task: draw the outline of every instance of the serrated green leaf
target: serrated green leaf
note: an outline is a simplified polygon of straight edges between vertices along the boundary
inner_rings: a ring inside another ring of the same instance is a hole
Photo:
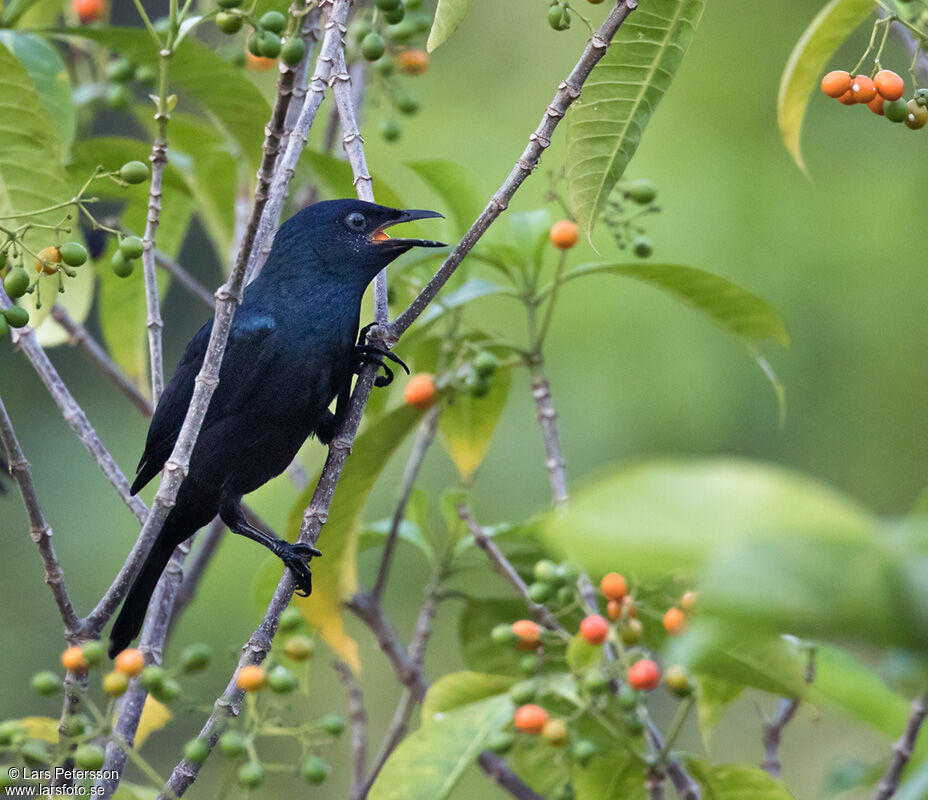
[[[513,709],[511,700],[504,694],[463,706],[434,718],[404,740],[390,757],[374,784],[369,795],[372,800],[443,800],[449,796],[465,771],[476,759],[489,737],[503,728],[511,720]]]
[[[571,107],[566,119],[567,131],[566,173],[569,204],[578,222],[589,235],[613,188],[623,174],[638,145],[651,116],[670,84],[691,40],[704,8],[706,0],[650,0],[642,4],[623,24],[603,58],[594,68],[584,85],[582,95]]]
[[[443,676],[430,687],[422,704],[421,715],[423,725],[433,721],[437,716],[478,701],[507,692],[517,680],[513,677],[468,671],[461,671]]]
[[[454,32],[470,10],[472,0],[438,0],[433,24],[427,42],[427,51],[431,53],[447,40]]]
[[[840,46],[874,11],[874,0],[830,0],[819,12],[798,40],[789,57],[781,77],[777,100],[778,122],[784,144],[801,170],[807,171],[801,152],[801,127],[812,93],[818,84],[823,70]]]
[[[690,775],[703,787],[703,800],[794,800],[794,797],[781,782],[773,778],[760,768],[739,764],[710,765],[696,759],[688,758],[686,762]]]
[[[487,395],[476,399],[466,391],[459,392],[446,404],[439,421],[439,431],[440,437],[463,482],[468,484],[488,451],[492,437],[507,402],[511,380],[511,369],[497,369],[491,380],[490,390]]]
[[[406,162],[406,166],[413,170],[426,184],[436,192],[443,202],[444,208],[438,209],[446,213],[454,224],[454,232],[459,236],[466,231],[483,210],[484,204],[471,178],[472,172],[452,161],[436,159]]]

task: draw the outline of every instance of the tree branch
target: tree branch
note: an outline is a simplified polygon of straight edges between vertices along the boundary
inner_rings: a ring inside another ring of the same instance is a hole
[[[928,692],[923,692],[917,696],[911,705],[911,711],[906,728],[899,740],[894,744],[890,763],[885,773],[878,784],[874,796],[874,800],[890,800],[897,791],[902,774],[914,752],[916,741],[921,727],[928,713]]]
[[[761,767],[773,777],[779,779],[782,772],[782,765],[779,755],[779,749],[783,731],[798,711],[801,701],[800,697],[790,698],[786,697],[779,700],[777,711],[772,719],[764,721],[762,725],[762,736],[765,753],[765,757]],[[807,685],[811,685],[815,678],[815,653],[810,648],[809,655],[809,660],[806,668],[805,681]]]
[[[142,262],[146,301],[146,325],[148,333],[149,355],[153,406],[157,404],[164,388],[162,334],[163,324],[160,309],[155,259],[156,234],[158,229],[162,200],[163,173],[167,162],[167,110],[160,107],[156,116],[159,126],[159,131],[154,141],[149,159],[151,164],[151,179],[143,244]],[[170,50],[164,50],[159,54],[162,61],[170,57]],[[162,95],[164,95],[164,76],[165,66],[162,64]],[[167,102],[163,96],[161,102]]]
[[[337,660],[333,665],[347,691],[352,725],[352,735],[351,740],[354,763],[354,770],[350,796],[355,797],[359,796],[365,782],[367,733],[367,716],[364,708],[363,695],[355,680],[351,668],[341,660]]]
[[[18,485],[30,522],[30,535],[38,550],[44,565],[45,582],[50,587],[64,625],[65,635],[70,645],[76,643],[80,627],[80,623],[71,602],[64,581],[63,572],[57,558],[52,540],[52,529],[42,512],[32,480],[30,466],[22,450],[4,404],[0,398],[0,440],[4,448],[10,473]]]
[[[538,420],[542,433],[546,455],[545,462],[553,495],[553,502],[556,509],[567,508],[568,493],[564,459],[561,452],[557,422],[557,414],[552,401],[550,384],[544,372],[543,358],[540,352],[534,355],[529,364],[532,394],[536,407]]]

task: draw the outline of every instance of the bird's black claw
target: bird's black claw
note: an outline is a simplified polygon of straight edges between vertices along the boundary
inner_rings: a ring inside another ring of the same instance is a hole
[[[355,349],[356,371],[366,364],[371,363],[377,364],[385,373],[375,378],[375,386],[384,387],[392,383],[394,377],[393,372],[384,362],[384,357],[401,366],[410,375],[410,370],[403,360],[390,351],[372,345],[360,344]]]
[[[303,597],[309,597],[312,591],[312,577],[311,570],[307,562],[309,558],[321,556],[321,552],[308,544],[299,543],[293,544],[285,543],[279,549],[278,555],[286,567],[290,570],[296,584],[295,593]]]
[[[321,557],[322,555],[321,551],[308,544],[302,543],[296,543],[290,546],[293,553],[306,559],[313,557]]]

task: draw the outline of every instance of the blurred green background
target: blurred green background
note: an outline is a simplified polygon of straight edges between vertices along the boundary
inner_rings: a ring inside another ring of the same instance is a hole
[[[783,313],[793,338],[792,349],[767,351],[787,390],[787,419],[781,428],[773,390],[737,341],[648,287],[606,276],[568,286],[549,338],[549,369],[569,475],[575,484],[607,461],[656,454],[734,454],[775,461],[818,476],[886,515],[904,514],[923,487],[928,471],[928,374],[922,343],[928,340],[928,279],[924,267],[924,133],[888,125],[865,110],[814,99],[803,137],[811,181],[799,172],[780,143],[775,114],[776,88],[785,59],[819,4],[794,0],[769,3],[711,0],[690,51],[627,174],[656,181],[663,212],[649,222],[657,260],[687,264],[715,272],[765,297]],[[575,60],[586,39],[581,24],[559,34],[547,27],[543,0],[516,0],[503,4],[478,1],[458,33],[435,54],[427,76],[407,80],[423,102],[398,145],[381,142],[375,127],[385,112],[374,103],[365,118],[369,164],[413,207],[436,207],[436,199],[402,162],[422,158],[452,158],[465,166],[486,198],[508,173],[556,86]],[[85,612],[112,579],[138,528],[70,432],[22,355],[0,347],[0,389],[28,456],[72,594]],[[15,492],[0,498],[3,678],[0,717],[58,713],[56,700],[37,700],[26,688],[30,673],[57,665],[61,631]],[[248,589],[256,558],[252,543],[227,540],[169,649],[197,639],[209,642],[222,657],[208,673],[190,681],[188,695],[204,706],[221,690],[258,613]],[[475,483],[474,504],[481,521],[518,520],[546,507],[549,498],[541,444],[525,376],[518,375],[488,458]],[[783,752],[786,780],[798,798],[820,795],[827,770],[842,756],[870,757],[888,750],[888,742],[864,729],[805,708],[786,734]],[[53,360],[126,473],[133,472],[146,427],[134,410],[65,346],[51,353]],[[760,729],[752,703],[741,701],[717,731],[711,754],[717,760],[761,761]],[[391,672],[365,632],[356,627],[365,666],[363,679],[373,731],[383,730],[399,694]],[[387,602],[403,637],[408,636],[426,569],[414,554],[401,550]],[[174,364],[188,338],[205,319],[204,309],[172,287],[165,307],[167,363]],[[193,707],[145,747],[156,765],[167,768],[205,716]],[[456,667],[454,603],[442,608],[426,668],[432,678]],[[514,210],[537,208],[547,185],[544,172],[560,167],[564,143],[557,135],[537,174],[517,195]],[[319,713],[346,708],[324,647],[313,666]],[[180,260],[213,287],[221,275],[203,236],[193,230]],[[486,300],[471,309],[492,330],[520,332],[521,310],[506,300]],[[256,502],[269,521],[280,527],[295,493],[283,477]],[[402,454],[384,473],[367,512],[371,520],[386,514],[399,483]],[[436,448],[427,463],[422,486],[434,493],[456,481],[449,460]],[[337,772],[317,796],[342,796],[351,757],[346,740],[332,754]],[[211,797],[228,768],[215,758],[190,796]],[[459,789],[459,797],[503,796],[477,773]],[[614,244],[601,231],[595,239],[602,257],[616,257]],[[902,72],[907,59],[895,48],[883,64]],[[597,256],[583,243],[571,253],[575,264]],[[859,37],[839,65],[853,63],[864,45]],[[276,775],[268,786],[284,791],[291,784]],[[582,6],[599,20],[607,6]],[[362,582],[376,562],[362,558]],[[311,458],[320,459],[321,447],[310,443]],[[131,21],[130,3],[118,13]]]

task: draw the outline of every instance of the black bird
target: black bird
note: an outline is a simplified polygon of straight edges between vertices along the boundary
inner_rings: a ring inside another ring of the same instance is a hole
[[[352,378],[360,364],[387,354],[358,340],[361,297],[376,274],[411,247],[442,247],[440,242],[389,237],[383,230],[393,224],[443,215],[426,210],[398,210],[356,200],[335,200],[316,203],[300,211],[281,226],[262,272],[244,291],[243,302],[234,317],[217,385],[175,503],[124,602],[110,634],[110,657],[124,649],[138,635],[153,591],[175,547],[219,514],[229,529],[271,549],[293,573],[299,593],[311,592],[310,557],[320,553],[307,545],[289,543],[251,525],[242,512],[241,497],[282,473],[311,434],[327,445],[337,433],[347,406]],[[176,442],[210,338],[212,319],[194,335],[156,408],[131,492],[136,493],[161,471]],[[337,397],[335,414],[328,408]]]

